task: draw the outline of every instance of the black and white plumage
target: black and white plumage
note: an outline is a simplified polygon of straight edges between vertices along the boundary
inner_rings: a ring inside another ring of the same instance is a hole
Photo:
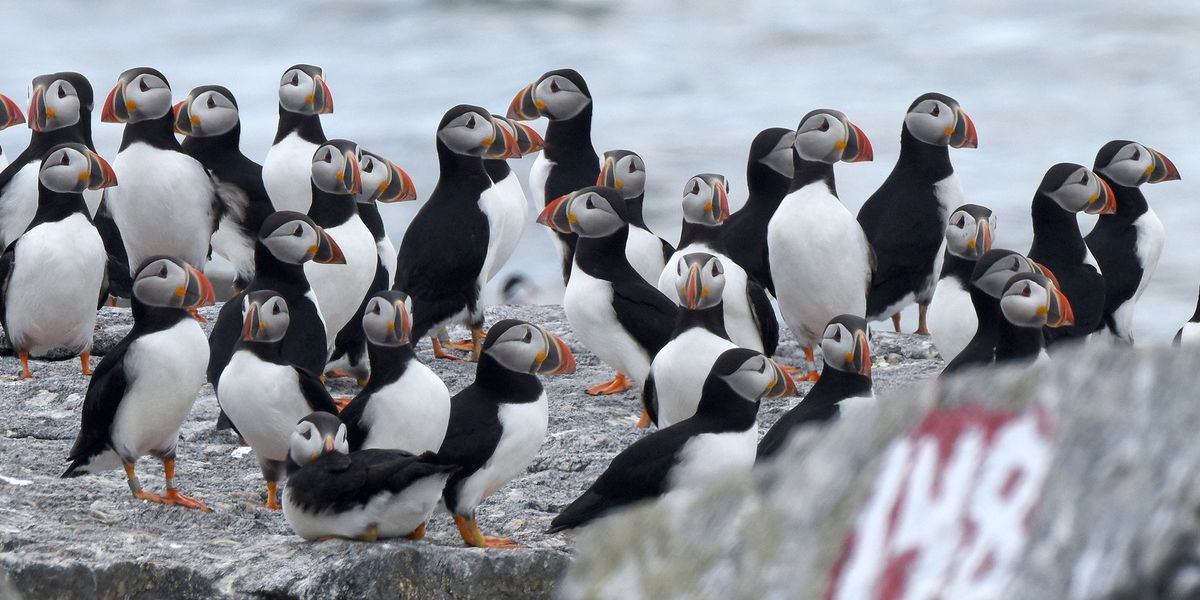
[[[268,487],[265,508],[278,509],[275,497],[276,485],[284,474],[291,435],[296,422],[310,413],[319,411],[337,415],[337,406],[316,373],[304,370],[288,362],[282,351],[282,342],[291,321],[286,301],[272,290],[261,290],[246,294],[242,299],[244,317],[241,338],[215,389],[219,405],[234,427],[252,448]]]
[[[91,113],[93,106],[93,89],[84,75],[73,72],[60,72],[41,75],[32,80],[28,122],[32,132],[27,148],[14,157],[0,174],[0,249],[8,245],[27,228],[37,210],[38,174],[41,162],[50,149],[62,143],[80,143],[95,152],[91,131]],[[102,192],[92,192],[84,196],[91,216],[96,214]],[[5,110],[11,123],[20,111],[9,101]]]
[[[475,522],[475,510],[486,498],[525,470],[543,443],[548,428],[548,408],[546,394],[536,374],[551,375],[572,373],[575,368],[574,356],[563,341],[534,325],[516,320],[503,320],[490,327],[476,370],[475,381],[452,398],[449,425],[438,455],[439,463],[459,467],[445,486],[443,497],[465,543],[476,546],[512,545],[511,541],[483,536]]]
[[[827,423],[839,417],[843,410],[856,410],[874,405],[871,374],[871,361],[868,324],[862,317],[851,315],[840,315],[831,320],[823,334],[821,344],[824,367],[819,379],[800,402],[779,418],[758,444],[757,460],[762,461],[774,456],[784,449],[794,433],[802,427]]]
[[[413,300],[413,339],[419,339],[443,326],[462,323],[472,329],[473,356],[477,358],[482,335],[483,311],[480,292],[488,277],[489,255],[494,258],[498,240],[493,239],[493,217],[499,217],[501,210],[494,215],[485,208],[504,205],[503,193],[485,171],[482,157],[501,158],[510,156],[517,145],[512,133],[487,111],[477,106],[459,105],[447,111],[437,128],[436,143],[439,160],[439,179],[431,195],[414,217],[401,241],[393,289],[403,292]],[[435,353],[440,357],[450,357],[441,350],[440,343],[435,342]]]
[[[735,345],[773,355],[778,343],[778,321],[766,290],[726,253],[727,241],[722,234],[724,224],[729,217],[728,186],[724,176],[717,174],[701,174],[693,177],[685,184],[682,203],[683,219],[679,245],[656,280],[657,287],[665,295],[677,303],[676,280],[682,274],[678,271],[679,261],[686,255],[697,253],[711,254],[719,259],[723,269],[725,282],[722,304],[725,328],[729,338]]]
[[[643,159],[634,152],[627,150],[613,150],[604,153],[596,185],[610,187],[620,191],[625,202],[629,224],[629,230],[625,253],[630,265],[649,283],[657,286],[660,276],[675,250],[667,241],[659,237],[648,228],[643,217],[646,171]]]
[[[1116,211],[1116,197],[1111,187],[1102,179],[1082,165],[1059,162],[1047,171],[1031,203],[1033,241],[1027,256],[1052,271],[1060,290],[1069,300],[1074,316],[1074,325],[1048,328],[1043,332],[1048,346],[1058,340],[1081,339],[1093,333],[1102,325],[1105,303],[1105,278],[1079,230],[1076,213],[1111,214]]]
[[[488,215],[489,227],[489,246],[485,262],[486,281],[490,281],[507,262],[515,250],[529,221],[529,203],[518,177],[506,161],[511,158],[518,158],[541,151],[544,146],[544,140],[533,128],[518,121],[492,114],[494,122],[510,134],[512,146],[508,148],[507,157],[483,159],[484,167],[493,183],[496,193],[481,196],[480,208]],[[497,146],[487,153],[495,157],[501,148]]]
[[[947,218],[952,208],[964,204],[962,187],[950,162],[948,148],[976,148],[978,141],[975,125],[954,99],[938,93],[928,93],[916,98],[906,113],[901,134],[900,154],[895,167],[881,186],[864,204],[857,217],[878,258],[867,303],[867,319],[871,321],[891,316],[899,332],[899,311],[915,300],[921,309],[918,333],[928,334],[924,317],[939,276]]]
[[[721,486],[727,477],[750,472],[754,463],[757,434],[757,409],[762,398],[775,399],[794,393],[795,389],[791,379],[770,359],[752,350],[737,348],[722,353],[704,382],[702,398],[693,417],[639,439],[615,457],[608,467],[592,485],[553,520],[549,532],[555,532],[582,526],[635,503],[658,499],[676,492],[701,491]]]
[[[263,183],[262,166],[245,156],[240,149],[241,122],[236,99],[227,88],[215,85],[195,87],[188,96],[174,107],[175,131],[185,137],[181,145],[183,151],[201,164],[212,179],[226,209],[211,240],[213,250],[229,260],[235,270],[234,288],[239,291],[245,289],[253,278],[255,270],[254,258],[257,235],[264,221],[274,210]]]
[[[996,222],[991,210],[980,205],[966,204],[955,209],[950,215],[945,235],[945,249],[940,276],[928,310],[928,317],[932,342],[945,362],[950,363],[970,343],[977,330],[978,320],[972,298],[971,287],[971,275],[978,259],[991,249]]]
[[[283,514],[295,533],[305,539],[347,538],[368,541],[397,537],[415,540],[424,536],[426,522],[437,506],[444,484],[456,467],[437,464],[433,452],[417,456],[403,451],[378,449],[349,452],[346,427],[336,416],[325,413],[314,413],[299,420],[291,434],[288,461],[288,480],[283,495]]]
[[[814,361],[814,346],[818,345],[829,321],[841,314],[863,315],[866,311],[867,299],[875,258],[861,226],[837,197],[833,166],[837,162],[872,161],[873,153],[868,137],[838,110],[820,109],[811,112],[803,118],[797,130],[795,145],[795,167],[790,190],[770,220],[767,233],[770,267],[781,314],[807,355],[807,379],[814,382],[818,376]]]
[[[1178,180],[1180,176],[1174,164],[1164,154],[1136,142],[1117,140],[1105,144],[1096,155],[1093,171],[1109,184],[1116,198],[1115,213],[1101,215],[1085,240],[1094,256],[1105,279],[1105,304],[1103,321],[1098,330],[1105,331],[1124,343],[1132,343],[1133,316],[1136,303],[1145,289],[1156,268],[1165,238],[1165,232],[1161,221],[1150,207],[1140,189],[1141,184]]]
[[[22,379],[33,377],[27,364],[30,355],[41,355],[56,348],[64,348],[81,356],[83,374],[91,374],[89,358],[96,317],[97,305],[104,289],[107,257],[101,237],[89,217],[82,195],[83,190],[107,188],[117,183],[112,167],[102,158],[82,144],[70,143],[56,146],[49,151],[40,166],[37,210],[27,229],[9,245],[0,257],[0,316],[5,332],[22,364]]]
[[[320,115],[333,113],[333,99],[322,69],[314,65],[298,64],[287,69],[281,77],[279,84],[279,117],[276,136],[263,162],[263,182],[275,209],[307,213],[312,203],[312,190],[310,185],[311,163],[314,153],[327,139],[320,122]]]
[[[1072,308],[1068,300],[1058,287],[1056,282],[1041,272],[1015,274],[1005,285],[999,303],[1004,320],[999,331],[996,349],[995,363],[1047,360],[1043,332],[1044,328],[1056,328],[1067,327],[1073,324]]]
[[[348,439],[352,450],[379,448],[404,450],[415,453],[438,450],[444,440],[450,413],[450,394],[444,382],[427,366],[418,359],[411,344],[411,300],[399,291],[384,291],[373,296],[365,306],[360,324],[365,333],[372,367],[371,379],[364,388],[345,408],[340,415],[348,428]]]
[[[206,505],[180,494],[173,480],[179,430],[191,409],[203,382],[208,350],[204,333],[189,311],[213,301],[213,289],[206,277],[192,266],[170,257],[153,257],[134,276],[131,298],[134,325],[126,337],[105,355],[93,374],[83,404],[80,431],[67,459],[70,463],[62,477],[72,477],[123,466],[131,492],[138,499],[207,510]],[[167,489],[161,496],[143,490],[134,470],[137,459],[148,454],[163,461]]]
[[[201,268],[207,263],[212,235],[226,210],[212,180],[201,163],[184,152],[175,135],[175,120],[172,110],[171,89],[164,75],[155,69],[142,67],[124,71],[106,99],[102,114],[102,122],[125,124],[121,145],[113,164],[121,185],[108,191],[106,203],[123,240],[130,268],[142,264],[148,256],[160,255],[173,256]]]
[[[394,245],[388,236],[377,203],[390,203],[413,200],[417,197],[415,187],[410,176],[391,161],[376,154],[360,149],[359,158],[362,189],[356,196],[358,215],[374,239],[377,258],[373,278],[355,315],[361,315],[371,297],[380,292],[389,289],[394,279],[396,269],[397,253]],[[370,367],[367,356],[367,345],[359,319],[355,318],[350,319],[337,334],[330,357],[325,369],[329,375],[354,377],[362,384],[370,377]]]
[[[522,89],[513,100],[507,112],[509,119],[528,120],[546,117],[549,121],[544,137],[545,147],[532,166],[529,177],[531,199],[535,206],[541,207],[564,195],[594,184],[598,180],[600,164],[591,139],[593,103],[587,84],[579,73],[571,69],[560,69],[545,73],[538,80]],[[555,232],[556,245],[559,250],[564,284],[570,278],[576,239],[571,233]]]
[[[692,416],[701,397],[705,378],[722,353],[738,346],[730,341],[724,317],[723,297],[727,281],[722,261],[717,257],[701,251],[679,257],[674,267],[676,274],[672,291],[681,307],[670,341],[654,356],[645,382],[642,400],[646,417],[661,429]],[[643,420],[638,426],[647,426]]]
[[[731,215],[721,230],[727,253],[752,278],[774,295],[775,289],[770,272],[767,236],[769,223],[790,188],[794,167],[794,155],[795,131],[783,128],[770,128],[760,132],[752,142],[747,163],[747,185],[749,194],[743,207]]]
[[[609,394],[621,392],[633,386],[626,377],[643,384],[649,373],[651,360],[669,340],[678,314],[678,307],[657,289],[641,278],[625,257],[628,226],[623,198],[615,189],[597,186],[584,188],[552,202],[539,214],[538,222],[560,232],[571,232],[578,237],[571,276],[563,300],[564,311],[578,339],[599,358],[618,372],[611,382],[591,387],[588,394]]]

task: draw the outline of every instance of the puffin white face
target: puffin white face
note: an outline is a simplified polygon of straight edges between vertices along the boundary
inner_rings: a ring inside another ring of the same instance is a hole
[[[243,318],[242,340],[249,342],[274,343],[281,341],[285,336],[290,323],[290,316],[286,300],[269,289],[244,295],[242,308]]]
[[[1053,200],[1063,209],[1072,212],[1084,212],[1088,214],[1111,214],[1116,212],[1116,198],[1110,186],[1094,173],[1085,167],[1079,166],[1064,178],[1060,185],[1052,190],[1046,190],[1045,194]]]
[[[629,151],[619,150],[605,153],[600,172],[596,185],[610,187],[619,190],[625,199],[632,199],[644,195],[645,189],[646,169],[643,159],[635,153]]]
[[[977,266],[975,273],[979,273],[980,268],[985,269],[977,278],[973,272],[974,285],[989,295],[995,298],[1000,298],[1003,293],[1007,283],[1013,276],[1021,274],[1038,273],[1048,274],[1050,272],[1039,264],[1018,253],[1013,252],[1005,255],[989,264],[985,255]]]
[[[906,114],[904,122],[909,132],[917,139],[927,144],[938,146],[951,146],[957,148],[976,148],[978,143],[975,127],[972,121],[953,99],[939,94],[926,94],[917,100]]]
[[[793,156],[793,148],[796,144],[797,138],[796,132],[789,132],[782,135],[774,148],[766,155],[758,161],[769,167],[780,174],[790,178],[794,175],[795,168]]]
[[[850,122],[843,113],[833,110],[823,109],[811,112],[803,119],[796,133],[795,147],[798,154],[806,160],[833,164],[841,161],[852,162],[873,160],[873,151],[869,141],[861,130]]]
[[[342,144],[329,143],[319,147],[314,153],[311,168],[311,179],[318,189],[331,194],[341,195],[356,194],[360,193],[362,189],[361,171],[355,151]]]
[[[575,366],[573,354],[562,340],[546,332],[539,327],[525,322],[502,321],[498,326],[505,326],[497,337],[489,336],[482,353],[492,358],[507,369],[521,373],[554,375],[574,372]]]
[[[380,346],[397,347],[410,343],[411,327],[412,300],[406,295],[399,292],[383,292],[371,298],[365,308],[362,323],[365,334],[371,343]]]
[[[594,187],[584,189],[559,198],[547,205],[538,218],[538,222],[548,226],[561,233],[574,233],[582,237],[593,238],[606,237],[629,225],[600,190],[607,189]]]
[[[693,177],[685,184],[682,204],[684,221],[711,227],[722,224],[730,215],[727,191],[727,183],[724,176],[717,174],[701,174]],[[789,156],[792,149],[788,148]]]
[[[823,360],[827,366],[845,372],[858,373],[869,377],[871,373],[871,363],[868,333],[865,329],[865,323],[852,329],[847,323],[836,318],[828,324],[824,332],[821,344]]]
[[[1052,281],[1040,274],[1027,273],[1014,276],[1008,282],[1000,299],[1001,310],[1008,321],[1017,326],[1033,328],[1046,326],[1054,328],[1073,325],[1073,312],[1066,298]]]
[[[796,393],[794,383],[775,362],[763,355],[755,353],[747,359],[732,373],[720,376],[740,397],[749,402],[755,403],[764,398],[775,399]]]
[[[333,101],[331,92],[325,81],[324,73],[320,68],[309,65],[297,65],[288,70],[282,75],[279,85],[279,103],[286,111],[304,115],[314,115],[333,113]]]
[[[969,260],[976,260],[992,248],[992,234],[996,225],[996,218],[993,214],[985,218],[979,217],[969,211],[960,208],[950,215],[945,235],[947,243],[946,248],[952,255]]]
[[[485,156],[489,158],[511,158],[517,150],[517,143],[511,132],[489,113],[473,110],[468,110],[456,116],[439,129],[437,136],[439,140],[455,153],[473,156]]]
[[[239,123],[239,112],[232,100],[216,90],[210,90],[201,93],[183,103],[177,108],[176,121],[176,131],[194,137],[210,137],[222,135],[233,129]]]
[[[212,284],[205,275],[185,262],[171,258],[164,257],[151,260],[139,270],[133,281],[132,292],[136,299],[147,305],[168,308],[194,309],[212,302],[214,297]]]
[[[260,239],[275,258],[283,262],[291,264],[302,264],[313,259],[318,250],[319,242],[319,235],[315,226],[306,221],[296,220],[284,223]]]
[[[534,104],[542,115],[552,120],[566,120],[574,117],[584,110],[591,102],[591,98],[584,94],[575,83],[560,75],[550,75],[537,83],[533,91]]]
[[[690,310],[708,309],[721,303],[725,281],[725,272],[721,261],[715,256],[705,253],[692,253],[680,257],[676,264],[677,273],[675,285],[680,304]]]
[[[45,86],[37,86],[32,89],[29,108],[29,127],[35,131],[52,131],[75,125],[81,119],[81,102],[74,84],[62,79],[58,79]]]
[[[334,416],[324,413],[313,413],[298,422],[291,436],[289,444],[289,459],[302,466],[318,459],[322,454],[335,453],[349,454],[346,426]]]
[[[361,203],[383,202],[390,203],[416,199],[417,195],[411,177],[403,170],[389,160],[373,153],[362,150],[358,160],[360,168],[362,190],[355,199]]]
[[[39,172],[39,181],[47,188],[58,193],[81,193],[85,190],[91,189],[95,190],[116,185],[115,173],[107,161],[81,144],[61,144],[51,150],[42,161]]]
[[[134,123],[161,118],[172,109],[171,90],[165,79],[156,73],[140,68],[124,72],[106,100],[102,116],[102,122],[115,122]]]

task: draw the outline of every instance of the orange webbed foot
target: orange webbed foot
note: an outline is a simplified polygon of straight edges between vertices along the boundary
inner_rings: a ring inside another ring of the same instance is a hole
[[[631,389],[633,385],[626,376],[618,372],[613,380],[588,388],[585,392],[589,395],[608,395],[622,392]]]

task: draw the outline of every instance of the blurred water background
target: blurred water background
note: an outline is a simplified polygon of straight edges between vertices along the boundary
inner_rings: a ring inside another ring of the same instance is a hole
[[[968,199],[998,212],[997,246],[1026,251],[1030,242],[1029,201],[1046,168],[1061,160],[1091,165],[1097,148],[1112,138],[1137,140],[1163,152],[1177,164],[1184,181],[1146,187],[1147,194],[1169,235],[1157,273],[1139,306],[1135,328],[1139,343],[1165,344],[1194,310],[1200,276],[1200,205],[1195,198],[1200,172],[1200,5],[1190,0],[1131,4],[1114,0],[1055,2],[1017,0],[989,3],[845,0],[831,4],[782,0],[665,0],[394,1],[182,2],[47,0],[4,12],[0,90],[24,105],[30,79],[39,73],[76,69],[90,78],[100,102],[123,69],[146,65],[165,72],[179,100],[194,86],[218,82],[232,89],[241,107],[244,153],[261,162],[276,130],[278,77],[292,63],[308,62],[325,67],[337,111],[323,119],[328,136],[349,138],[400,163],[414,178],[422,200],[382,209],[397,246],[410,218],[438,180],[433,131],[445,110],[458,103],[476,103],[502,114],[515,93],[548,69],[570,66],[583,73],[595,98],[594,142],[598,151],[622,147],[641,153],[648,166],[647,222],[670,241],[679,235],[679,195],[688,176],[705,171],[728,175],[735,210],[745,197],[745,160],[750,141],[759,130],[772,126],[794,127],[805,112],[818,107],[840,108],[869,135],[876,162],[837,166],[839,195],[854,212],[882,181],[896,160],[901,119],[913,97],[930,90],[956,97],[978,126],[980,149],[951,151]],[[544,291],[539,300],[554,302],[561,293],[553,247],[531,215],[523,243],[504,271],[525,273]],[[94,111],[95,142],[103,155],[115,156],[122,127],[100,123]],[[0,142],[11,159],[24,148],[29,130],[20,126],[0,133]],[[534,159],[528,157],[513,166],[524,175]],[[915,327],[915,309],[908,309],[905,330]],[[1079,219],[1086,233],[1093,219]]]

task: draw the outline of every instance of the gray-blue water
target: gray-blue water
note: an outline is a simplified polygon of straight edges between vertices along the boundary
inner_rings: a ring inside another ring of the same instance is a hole
[[[325,67],[337,109],[323,121],[329,136],[350,138],[397,161],[413,176],[423,200],[438,178],[432,136],[443,111],[457,103],[476,103],[502,113],[516,91],[547,70],[570,65],[585,75],[595,99],[594,139],[599,150],[624,147],[639,152],[649,165],[648,222],[669,240],[679,233],[679,193],[688,176],[717,171],[730,176],[735,209],[744,197],[745,157],[751,138],[765,126],[795,126],[802,115],[818,106],[841,109],[867,133],[875,148],[875,163],[838,166],[840,198],[854,211],[887,175],[896,157],[901,118],[911,99],[926,91],[942,91],[957,98],[979,127],[980,149],[956,151],[952,157],[969,199],[998,211],[997,245],[1026,251],[1031,237],[1027,205],[1047,166],[1063,160],[1091,165],[1096,149],[1114,137],[1141,141],[1172,158],[1185,179],[1145,190],[1169,235],[1160,265],[1136,315],[1136,335],[1141,343],[1165,343],[1192,312],[1200,279],[1196,182],[1200,177],[1200,34],[1200,4],[1187,0],[1131,4],[1114,0],[1055,2],[1013,0],[986,4],[939,0],[802,3],[784,0],[741,1],[552,0],[519,2],[244,2],[232,0],[173,2],[50,0],[7,11],[0,25],[0,91],[24,103],[30,78],[44,72],[71,69],[89,76],[101,100],[124,69],[148,64],[165,72],[180,98],[197,84],[224,83],[237,95],[243,118],[243,150],[261,161],[275,131],[277,78],[291,63],[310,62]],[[549,236],[533,223],[507,269],[532,275],[551,301],[560,290]],[[397,243],[418,202],[383,209]],[[102,154],[115,155],[121,127],[98,122],[95,137]],[[0,142],[11,157],[25,147],[28,129],[0,131]],[[529,157],[515,167],[524,172],[532,161]]]

